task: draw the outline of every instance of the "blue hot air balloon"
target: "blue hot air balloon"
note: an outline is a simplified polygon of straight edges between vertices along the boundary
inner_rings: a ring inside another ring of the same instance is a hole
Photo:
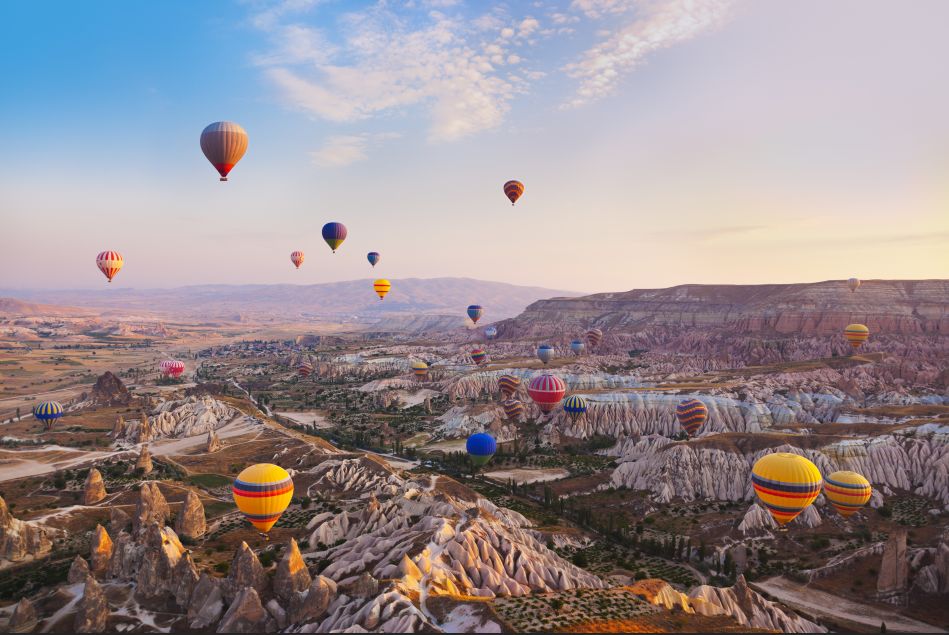
[[[494,339],[497,335],[497,329],[492,326],[488,326],[484,331],[485,337],[488,339]]]
[[[63,415],[64,411],[63,406],[59,403],[55,401],[47,401],[36,405],[33,410],[34,417],[44,423],[47,430],[51,429],[55,421]]]
[[[571,351],[578,355],[582,353],[585,347],[585,345],[582,341],[578,339],[573,339],[570,344]]]
[[[480,467],[487,463],[492,457],[496,451],[496,441],[492,436],[486,433],[475,433],[468,438],[466,444],[466,449],[470,457],[473,464]]]
[[[553,358],[554,352],[553,347],[547,344],[542,344],[537,350],[537,357],[546,365]]]
[[[372,251],[367,254],[367,258],[370,263],[373,267],[379,262],[380,258],[380,253]]]
[[[329,222],[324,225],[322,229],[322,236],[324,240],[330,247],[334,253],[346,238],[348,233],[346,228],[342,223],[336,222]]]
[[[476,324],[483,314],[483,307],[479,305],[469,305],[467,308],[467,314],[470,319]]]
[[[563,402],[563,409],[575,423],[587,410],[587,405],[585,400],[578,395],[572,395]]]

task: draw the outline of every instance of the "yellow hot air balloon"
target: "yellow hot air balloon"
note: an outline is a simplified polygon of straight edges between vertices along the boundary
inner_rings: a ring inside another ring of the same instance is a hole
[[[381,301],[387,295],[391,288],[391,283],[386,279],[378,279],[374,281],[373,286],[375,291],[378,295]]]
[[[868,480],[857,472],[842,470],[833,473],[825,478],[823,490],[825,495],[831,504],[843,517],[847,518],[865,506],[871,498],[872,488]]]
[[[847,283],[851,293],[855,292],[860,286],[862,282],[857,278],[853,277],[848,279]]]
[[[428,364],[420,360],[416,360],[411,363],[411,367],[414,374],[419,380],[423,380],[427,377],[429,366],[428,368]]]
[[[759,499],[781,526],[788,523],[814,502],[821,490],[822,478],[819,469],[808,459],[793,453],[778,452],[764,456],[756,462],[752,470],[752,480],[754,489]]]
[[[294,486],[290,476],[282,467],[272,464],[263,463],[250,466],[242,471],[235,480],[232,488],[233,498],[238,508],[252,525],[261,532],[269,531],[287,508],[293,496]]]
[[[854,349],[859,348],[868,338],[870,333],[868,327],[862,324],[849,324],[844,330],[844,335],[847,340]]]

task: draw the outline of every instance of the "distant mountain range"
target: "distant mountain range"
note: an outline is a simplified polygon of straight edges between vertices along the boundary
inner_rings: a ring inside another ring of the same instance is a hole
[[[0,295],[8,295],[16,298],[0,298],[0,311],[7,315],[16,315],[18,306],[24,316],[37,314],[24,301],[94,309],[99,312],[146,313],[159,315],[173,322],[175,318],[224,320],[275,319],[281,321],[305,320],[364,321],[370,322],[383,318],[401,316],[400,320],[423,318],[427,321],[443,316],[464,320],[466,307],[471,304],[481,304],[485,309],[483,324],[518,315],[531,303],[543,298],[581,295],[573,292],[464,278],[391,279],[392,289],[382,302],[374,293],[370,279],[308,285],[203,285],[164,289],[105,288],[101,290],[36,290],[0,291]]]

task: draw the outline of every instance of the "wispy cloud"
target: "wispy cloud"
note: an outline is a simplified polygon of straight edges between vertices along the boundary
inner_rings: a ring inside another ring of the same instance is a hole
[[[574,8],[581,10],[589,17],[621,14],[631,11],[635,17],[607,34],[603,40],[582,54],[579,60],[567,65],[564,69],[570,77],[579,80],[580,84],[574,95],[563,106],[577,107],[602,98],[614,92],[622,78],[643,62],[650,53],[690,39],[725,22],[734,0],[574,0]]]
[[[329,137],[323,147],[311,153],[314,163],[322,167],[343,167],[367,159],[367,150],[378,145],[386,140],[397,138],[401,135],[397,133],[380,133],[374,134],[363,133],[354,135],[338,135]]]

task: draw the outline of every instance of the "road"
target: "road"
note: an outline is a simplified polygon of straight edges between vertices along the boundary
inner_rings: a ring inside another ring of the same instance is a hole
[[[818,618],[822,617],[831,621],[842,620],[867,626],[875,630],[879,628],[881,623],[885,622],[888,630],[892,632],[925,633],[944,633],[948,632],[932,625],[909,618],[890,610],[845,599],[789,580],[780,575],[761,582],[751,583],[750,586],[793,608]]]

